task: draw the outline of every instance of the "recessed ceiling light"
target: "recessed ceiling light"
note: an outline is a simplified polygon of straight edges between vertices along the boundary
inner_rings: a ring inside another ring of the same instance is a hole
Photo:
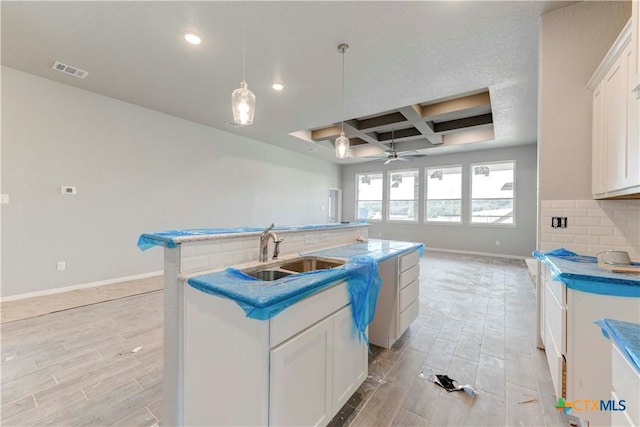
[[[277,91],[281,91],[285,88],[284,87],[283,83],[279,82],[275,82],[272,84],[272,88]]]
[[[190,31],[188,31],[183,33],[183,36],[186,41],[191,44],[195,45],[199,45],[202,41],[201,37],[194,33]]]

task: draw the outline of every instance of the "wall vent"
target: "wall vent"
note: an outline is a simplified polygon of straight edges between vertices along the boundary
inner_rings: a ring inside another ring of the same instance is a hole
[[[89,73],[76,67],[70,66],[56,61],[53,65],[52,68],[58,71],[80,78],[85,78]]]

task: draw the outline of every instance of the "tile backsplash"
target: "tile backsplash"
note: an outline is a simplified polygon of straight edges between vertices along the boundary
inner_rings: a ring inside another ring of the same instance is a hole
[[[181,244],[181,260],[180,273],[186,274],[240,264],[257,260],[259,255],[259,232],[253,235],[186,243]],[[302,230],[278,232],[279,236],[285,238],[280,247],[281,256],[301,253],[342,244],[355,243],[358,238],[366,238],[368,234],[368,223],[367,225],[310,230]],[[273,243],[269,243],[269,256],[273,251]]]
[[[607,250],[620,250],[629,252],[631,259],[635,261],[640,261],[640,200],[541,200],[541,231],[539,249],[545,251],[561,247],[583,255],[590,255],[594,256],[599,252]],[[552,228],[552,217],[567,217],[567,228]]]

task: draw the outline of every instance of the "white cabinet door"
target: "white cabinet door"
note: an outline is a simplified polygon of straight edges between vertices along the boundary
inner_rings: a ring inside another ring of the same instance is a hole
[[[397,257],[393,257],[378,263],[378,269],[382,282],[377,301],[375,315],[369,326],[369,337],[370,343],[389,349],[398,338],[397,334],[398,324],[398,306],[399,302],[398,281],[398,262]]]
[[[636,59],[637,53],[634,52],[630,44],[623,54],[625,60],[623,65],[626,67],[627,87],[626,95],[627,103],[627,134],[625,150],[625,159],[624,170],[622,170],[621,183],[621,188],[637,188],[640,192],[640,87],[637,92],[633,90],[638,81],[636,73]]]
[[[605,76],[603,89],[604,95],[604,122],[605,146],[604,179],[605,187],[609,190],[621,189],[625,165],[627,138],[627,76],[625,64],[625,55],[620,55]]]
[[[363,340],[360,339],[351,314],[351,304],[337,312],[333,317],[333,412],[337,412],[347,401],[360,385],[366,378],[368,371],[368,367],[367,348]]]
[[[603,82],[601,81],[593,92],[593,108],[592,151],[592,192],[594,196],[606,192],[604,184],[603,173],[603,164],[605,160],[604,138],[603,113]]]
[[[632,84],[631,88],[633,89],[640,90],[640,0],[632,0],[632,47],[635,58],[635,67],[634,74],[635,80]]]
[[[638,35],[631,32],[632,24],[638,25],[635,18],[627,24],[588,84],[593,93],[592,192],[596,199],[609,198],[640,193],[640,91],[633,90],[639,88],[637,43]],[[634,3],[634,17],[638,12],[638,5]]]
[[[333,317],[329,317],[289,340],[272,350],[270,356],[270,386],[269,419],[270,425],[287,426],[306,426],[325,425],[332,419],[332,386],[333,356],[332,352],[333,330]]]

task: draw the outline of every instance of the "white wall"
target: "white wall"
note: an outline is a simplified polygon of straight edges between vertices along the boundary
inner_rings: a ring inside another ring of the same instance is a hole
[[[586,255],[594,255],[603,249],[627,250],[635,260],[640,260],[640,200],[591,200],[592,93],[585,86],[632,14],[630,1],[616,2],[581,2],[543,15],[540,23],[539,114],[539,152],[540,196],[541,205],[538,247],[543,251],[561,247]],[[551,216],[567,216],[568,229],[555,229],[551,227]]]
[[[10,194],[10,205],[2,205],[2,297],[111,279],[162,270],[162,251],[159,247],[142,253],[136,246],[137,237],[144,232],[184,228],[248,226],[287,225],[325,222],[329,187],[340,187],[340,171],[336,165],[65,85],[2,67],[2,193]],[[62,185],[77,186],[77,196],[62,196],[59,191]],[[66,272],[56,272],[56,261],[66,261]]]
[[[529,257],[535,248],[536,242],[536,203],[537,199],[536,182],[537,178],[536,165],[536,145],[531,144],[519,147],[477,151],[416,158],[409,162],[394,162],[386,166],[381,162],[372,162],[344,167],[342,171],[343,191],[343,220],[354,221],[356,208],[355,173],[420,168],[419,216],[420,224],[373,223],[369,230],[369,237],[422,242],[427,247],[454,251],[487,253],[500,255]],[[469,165],[473,163],[499,161],[504,160],[516,160],[515,194],[516,193],[515,211],[516,227],[504,227],[469,225],[467,221],[462,225],[425,224],[423,220],[424,214],[424,168],[434,166],[463,165],[462,198],[463,219],[467,214],[470,188],[469,179]],[[500,245],[496,246],[496,240],[500,240]]]
[[[539,55],[539,152],[540,196],[541,200],[591,199],[591,170],[592,94],[586,85],[631,15],[630,1],[609,2],[583,1],[548,13],[541,17]]]

